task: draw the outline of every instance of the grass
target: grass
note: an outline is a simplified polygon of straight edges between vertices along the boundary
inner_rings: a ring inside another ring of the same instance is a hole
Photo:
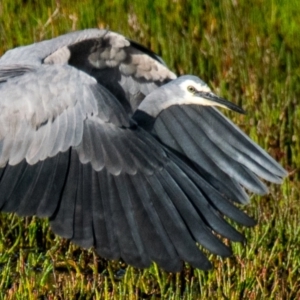
[[[215,270],[208,272],[196,270],[186,265],[183,271],[177,274],[168,274],[153,265],[147,270],[138,270],[119,262],[108,262],[100,258],[91,250],[83,250],[68,242],[53,235],[47,221],[34,218],[20,218],[12,214],[0,214],[0,299],[200,299],[300,299],[300,207],[299,202],[300,120],[300,109],[297,104],[300,98],[300,40],[299,36],[300,6],[297,0],[284,1],[276,0],[232,1],[166,1],[128,1],[124,0],[110,1],[71,1],[1,0],[0,5],[0,55],[10,48],[53,37],[72,30],[94,27],[107,28],[121,33],[159,53],[170,67],[179,74],[197,74],[210,85],[215,92],[243,106],[249,113],[245,116],[229,115],[235,122],[289,171],[290,175],[281,186],[270,186],[270,195],[261,198],[253,196],[251,204],[244,209],[258,220],[258,225],[251,229],[241,229],[247,238],[247,245],[233,244],[234,256],[225,260],[211,255]]]

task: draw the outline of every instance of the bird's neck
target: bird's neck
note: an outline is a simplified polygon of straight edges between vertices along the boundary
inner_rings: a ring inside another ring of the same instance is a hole
[[[161,87],[153,91],[148,95],[145,98],[138,107],[137,110],[141,111],[155,119],[162,111],[166,109],[170,106],[174,104],[174,94],[173,97],[168,94],[168,90],[164,89],[164,87]]]

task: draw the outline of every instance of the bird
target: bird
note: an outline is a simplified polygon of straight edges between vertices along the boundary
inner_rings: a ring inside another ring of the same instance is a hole
[[[195,268],[207,270],[213,266],[200,247],[216,255],[227,257],[233,254],[230,246],[225,245],[222,238],[235,242],[244,242],[244,236],[226,221],[225,217],[247,227],[254,226],[257,222],[241,210],[238,204],[249,204],[249,193],[263,195],[269,192],[262,180],[280,184],[287,175],[286,170],[224,115],[218,108],[225,108],[241,114],[246,113],[241,107],[216,95],[205,82],[193,75],[176,76],[156,53],[120,34],[108,30],[96,29],[88,29],[69,33],[47,40],[9,50],[0,59],[0,211],[13,212],[20,216],[36,216],[49,219],[51,228],[54,233],[84,248],[94,248],[98,255],[109,260],[121,260],[137,268],[147,268],[154,262],[168,272],[180,272],[185,261]]]

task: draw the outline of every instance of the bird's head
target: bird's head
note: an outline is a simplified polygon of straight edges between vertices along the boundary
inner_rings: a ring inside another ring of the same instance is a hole
[[[212,106],[216,106],[225,108],[244,114],[245,112],[242,108],[235,104],[214,94],[205,82],[204,82],[198,77],[190,75],[185,75],[175,79],[151,92],[142,102],[138,107],[133,117],[140,124],[146,117],[146,115],[154,119],[164,110],[173,105],[189,105]]]
[[[245,112],[242,108],[235,104],[214,94],[205,82],[204,82],[199,78],[195,76],[190,75],[186,75],[178,78],[174,80],[163,86],[169,96],[165,101],[170,105],[187,105],[192,104],[206,106],[216,106],[221,107],[235,111],[244,114]],[[174,95],[174,97],[171,96]]]

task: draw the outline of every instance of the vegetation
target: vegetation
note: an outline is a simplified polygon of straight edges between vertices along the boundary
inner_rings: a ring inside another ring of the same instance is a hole
[[[243,106],[249,112],[245,117],[231,113],[230,117],[246,132],[286,168],[291,173],[282,186],[270,185],[270,195],[262,197],[253,197],[251,203],[245,210],[258,220],[258,226],[250,229],[241,229],[248,240],[246,245],[233,244],[234,256],[227,259],[211,256],[215,269],[209,272],[192,269],[187,264],[180,274],[167,274],[155,265],[145,270],[138,270],[118,262],[108,262],[100,258],[91,250],[83,250],[63,239],[53,236],[47,221],[34,218],[20,218],[12,214],[0,214],[0,299],[210,299],[300,299],[300,207],[299,203],[300,121],[300,109],[298,103],[300,96],[300,37],[299,33],[300,11],[298,0],[256,0],[252,1],[236,0],[211,1],[207,0],[176,0],[99,1],[91,0],[74,1],[0,0],[0,55],[10,48],[50,38],[72,30],[95,27],[104,28],[119,32],[159,53],[172,70],[180,74],[196,74],[209,83],[215,92]]]

